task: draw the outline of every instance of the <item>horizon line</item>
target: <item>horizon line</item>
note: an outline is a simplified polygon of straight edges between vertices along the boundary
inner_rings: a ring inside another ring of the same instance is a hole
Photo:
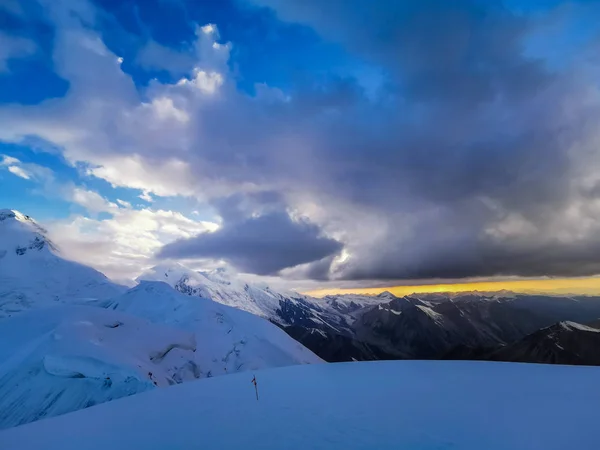
[[[415,294],[446,293],[472,292],[474,291],[491,293],[506,290],[514,293],[531,294],[568,295],[600,295],[600,277],[586,277],[568,278],[539,279],[495,280],[448,283],[412,285],[392,285],[380,287],[362,288],[333,288],[317,289],[301,292],[305,295],[319,298],[329,295],[351,294],[360,295],[376,295],[387,291],[399,297]]]

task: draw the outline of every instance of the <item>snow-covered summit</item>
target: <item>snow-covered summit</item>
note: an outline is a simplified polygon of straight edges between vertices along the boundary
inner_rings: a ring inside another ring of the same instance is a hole
[[[111,282],[101,273],[91,268],[63,258],[57,248],[48,237],[46,230],[30,217],[15,210],[4,209],[0,211],[0,319],[36,306],[47,306],[60,302],[69,302],[110,297],[123,292],[125,288]]]
[[[137,281],[161,281],[168,284],[179,292],[192,296],[207,298],[222,304],[233,307],[264,317],[272,319],[277,317],[277,311],[280,306],[280,300],[293,299],[293,294],[286,295],[272,290],[267,286],[248,282],[239,277],[229,269],[220,268],[210,271],[195,271],[178,263],[158,265],[138,277]],[[304,297],[299,294],[295,294],[296,297]]]
[[[48,251],[59,252],[56,247],[47,236],[47,231],[30,217],[15,210],[5,209],[0,209],[0,259],[13,253],[19,256],[39,252]]]

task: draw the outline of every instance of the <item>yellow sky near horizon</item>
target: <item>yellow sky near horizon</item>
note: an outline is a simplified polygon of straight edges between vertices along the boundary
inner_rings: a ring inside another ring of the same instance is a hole
[[[351,294],[376,295],[387,290],[396,296],[402,296],[417,293],[476,291],[492,291],[507,290],[522,293],[568,294],[587,295],[600,295],[600,277],[585,277],[582,278],[522,279],[475,281],[470,282],[422,285],[401,285],[385,287],[369,288],[325,289],[304,292],[305,294],[317,297],[336,294]]]

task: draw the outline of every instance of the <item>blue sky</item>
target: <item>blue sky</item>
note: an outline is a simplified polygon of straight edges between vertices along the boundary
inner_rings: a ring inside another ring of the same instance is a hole
[[[379,71],[348,55],[340,45],[324,41],[310,27],[278,21],[274,11],[234,1],[212,2],[186,2],[153,0],[140,2],[101,1],[91,2],[91,7],[97,8],[98,19],[97,32],[108,48],[127,59],[121,66],[141,91],[155,78],[165,82],[175,82],[187,73],[183,71],[169,72],[165,70],[148,69],[135,64],[135,58],[142,42],[149,39],[173,51],[189,49],[196,39],[195,28],[199,25],[212,23],[218,25],[220,42],[236,42],[228,62],[238,89],[254,96],[256,83],[292,91],[297,84],[318,82],[331,77],[360,77],[366,89],[375,90],[380,80]],[[2,24],[11,36],[28,39],[35,43],[36,50],[21,57],[7,59],[9,69],[0,74],[0,103],[38,104],[50,99],[64,97],[69,88],[69,82],[54,71],[52,57],[55,29],[42,8],[33,1],[22,5],[23,13],[11,15],[11,10],[0,10]],[[73,165],[62,157],[59,148],[48,142],[39,142],[42,149],[22,143],[0,142],[2,154],[17,158],[25,164],[38,164],[51,170],[59,182],[71,182],[85,186],[111,201],[120,199],[143,206],[148,204],[138,197],[143,192],[121,189],[95,177],[85,176],[85,164]],[[40,219],[66,216],[73,212],[86,214],[84,209],[57,196],[43,195],[37,179],[26,179],[2,172],[3,183],[7,188],[1,199],[16,209],[33,210]],[[194,210],[194,202],[162,198],[158,202],[168,208],[173,201],[173,206],[188,213]]]
[[[27,213],[46,225],[67,256],[92,265],[118,280],[130,279],[161,259],[175,259],[201,266],[227,264],[241,271],[301,286],[373,286],[381,283],[533,276],[580,276],[600,273],[600,261],[591,253],[597,246],[595,198],[596,184],[595,122],[599,112],[598,87],[599,9],[596,2],[515,0],[491,3],[479,0],[442,1],[232,0],[215,1],[9,0],[0,5],[0,204]]]

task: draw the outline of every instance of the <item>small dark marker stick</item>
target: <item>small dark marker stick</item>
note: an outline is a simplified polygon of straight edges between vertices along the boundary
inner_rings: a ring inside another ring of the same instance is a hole
[[[251,383],[253,383],[255,387],[256,396],[257,402],[259,399],[258,392],[257,383],[255,375],[254,375],[252,380]]]

